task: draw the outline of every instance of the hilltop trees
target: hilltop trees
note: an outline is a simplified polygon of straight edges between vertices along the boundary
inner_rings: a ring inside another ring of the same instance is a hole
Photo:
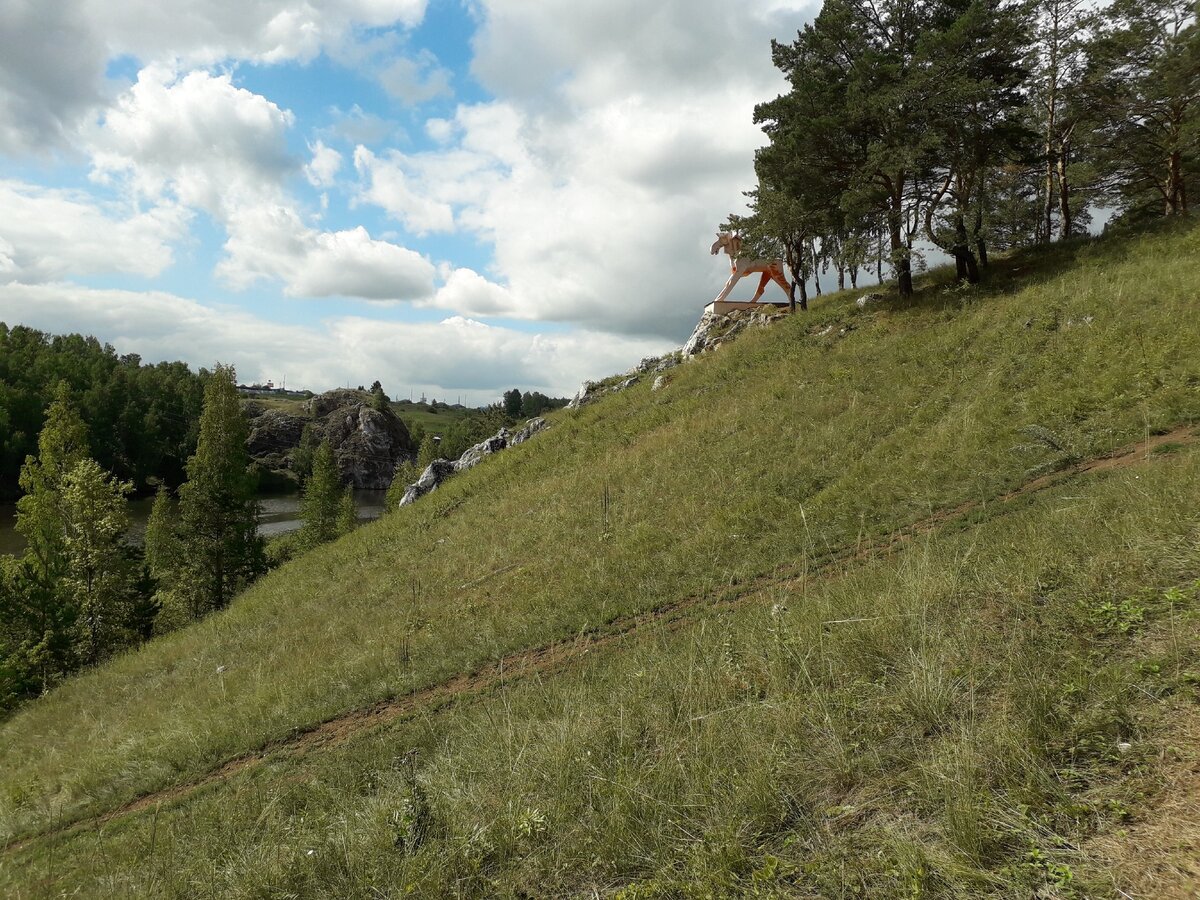
[[[58,383],[68,386],[91,436],[90,452],[103,469],[143,487],[152,478],[175,484],[182,480],[185,461],[194,448],[202,395],[200,377],[181,362],[144,365],[136,354],[120,355],[94,338],[77,335],[54,336],[23,326],[9,327],[0,322],[0,498],[18,495],[18,473],[27,455],[35,455],[37,439]]]
[[[804,281],[833,264],[841,283],[870,259],[872,244],[881,236],[901,295],[911,294],[918,239],[940,248],[955,260],[959,279],[977,281],[990,243],[1004,247],[1070,236],[1087,220],[1086,200],[1105,200],[1130,213],[1182,214],[1187,211],[1189,180],[1195,176],[1200,63],[1194,5],[1188,0],[1116,0],[1095,15],[1079,0],[826,0],[820,14],[789,43],[773,42],[773,61],[789,80],[790,91],[756,106],[755,117],[770,140],[756,155],[757,186],[749,193],[752,215],[729,220],[750,243],[786,259],[806,307]]]
[[[1189,208],[1188,184],[1197,175],[1197,113],[1200,106],[1200,37],[1191,0],[1115,0],[1095,19],[1096,35],[1089,48],[1086,88],[1092,150],[1099,170],[1105,173],[1097,186],[1103,197],[1134,218],[1183,215]]]

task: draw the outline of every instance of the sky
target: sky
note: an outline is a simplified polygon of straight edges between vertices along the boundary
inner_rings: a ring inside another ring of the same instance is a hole
[[[770,39],[789,40],[815,13],[818,0],[659,0],[156,0],[0,0],[0,320],[56,333],[83,332],[150,361],[179,358],[196,367],[232,362],[241,379],[319,390],[380,380],[389,394],[484,404],[511,387],[570,396],[584,379],[603,377],[680,345],[728,275],[728,260],[708,255],[716,227],[753,186],[753,153],[766,139],[752,120],[753,105],[787,89],[770,60]]]

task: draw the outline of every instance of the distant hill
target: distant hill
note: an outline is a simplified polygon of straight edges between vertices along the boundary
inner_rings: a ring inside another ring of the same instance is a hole
[[[910,299],[858,305],[856,291],[821,297],[810,312],[746,331],[719,349],[576,411],[555,412],[548,431],[460,475],[425,498],[271,573],[221,613],[61,686],[0,725],[0,892],[11,895],[787,897],[1186,896],[1200,841],[1195,767],[1200,717],[1200,231],[1182,228],[1137,236],[1075,241],[995,260],[981,287],[955,287],[952,272],[930,272]]]

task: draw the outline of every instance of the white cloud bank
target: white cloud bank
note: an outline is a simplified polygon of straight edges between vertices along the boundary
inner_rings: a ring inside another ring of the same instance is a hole
[[[223,61],[240,59],[268,63],[313,59],[322,49],[336,49],[354,41],[356,28],[413,27],[423,20],[427,0],[148,0],[4,0],[0,5],[0,153],[44,152],[67,142],[88,114],[104,101],[104,70],[108,60],[125,55],[147,62],[173,62],[184,67],[207,66]]]
[[[466,403],[479,404],[496,400],[503,391],[515,386],[559,396],[572,394],[584,378],[625,369],[635,360],[669,349],[661,341],[618,338],[580,331],[569,334],[537,334],[491,326],[457,315],[435,323],[396,323],[358,317],[335,317],[316,327],[271,322],[238,309],[207,306],[169,293],[89,289],[69,284],[0,284],[0,320],[60,333],[67,321],[73,330],[99,335],[123,352],[137,352],[146,360],[181,359],[195,366],[210,366],[217,361],[235,364],[242,379],[287,378],[289,385],[319,386],[370,384],[377,377],[394,397],[425,391],[441,399],[456,399],[460,393]]]

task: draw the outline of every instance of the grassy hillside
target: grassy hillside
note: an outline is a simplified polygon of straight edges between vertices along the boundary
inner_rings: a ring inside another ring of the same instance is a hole
[[[634,388],[575,414],[556,414],[553,430],[459,477],[431,496],[271,574],[225,612],[74,681],[0,725],[0,837],[0,888],[7,894],[282,896],[522,895],[727,896],[1103,895],[1138,878],[1112,835],[1148,819],[1177,729],[1196,710],[1200,464],[1189,427],[1200,419],[1200,282],[1197,233],[1182,231],[1054,248],[999,263],[989,287],[963,292],[932,279],[911,303],[859,310],[846,293],[669,373],[665,389]],[[1088,463],[1165,431],[1173,433],[1107,466]]]

